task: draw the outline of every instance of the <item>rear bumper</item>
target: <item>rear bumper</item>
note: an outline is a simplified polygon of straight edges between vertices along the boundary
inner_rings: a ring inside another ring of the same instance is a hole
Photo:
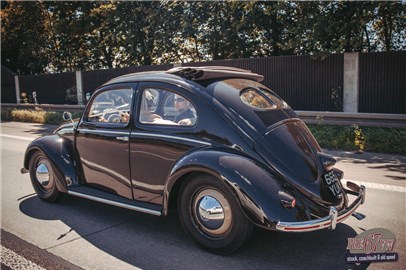
[[[351,205],[344,209],[338,212],[334,207],[330,207],[330,211],[328,216],[321,218],[307,221],[299,222],[285,222],[279,221],[276,226],[276,230],[280,231],[289,232],[302,232],[313,231],[328,228],[332,230],[335,229],[337,223],[339,223],[343,221],[353,214],[358,207],[365,202],[365,195],[366,189],[364,185],[358,186],[353,183],[347,186],[353,190],[345,190],[350,194],[358,196]]]

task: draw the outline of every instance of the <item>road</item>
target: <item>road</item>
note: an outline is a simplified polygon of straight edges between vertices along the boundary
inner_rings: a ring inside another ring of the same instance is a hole
[[[338,160],[337,167],[345,171],[345,178],[361,181],[367,186],[366,203],[359,208],[359,212],[365,214],[366,218],[360,221],[352,217],[337,226],[336,230],[294,234],[273,232],[257,229],[245,246],[230,256],[218,256],[199,249],[183,232],[176,215],[164,218],[151,216],[66,195],[57,205],[43,202],[35,195],[28,174],[20,174],[25,149],[30,140],[53,129],[39,124],[10,123],[1,123],[1,229],[41,251],[63,261],[66,268],[99,269],[251,269],[399,269],[405,264],[405,207],[406,157],[368,153],[359,155],[343,152],[331,152]],[[355,265],[345,264],[344,257],[346,253],[347,239],[373,228],[385,228],[394,232],[396,239],[394,251],[399,254],[398,262],[378,263]]]

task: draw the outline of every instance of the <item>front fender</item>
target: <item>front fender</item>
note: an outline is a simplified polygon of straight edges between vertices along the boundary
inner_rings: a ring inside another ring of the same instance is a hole
[[[240,203],[245,214],[254,224],[270,229],[274,229],[279,220],[296,220],[298,208],[289,209],[284,208],[278,196],[278,192],[286,190],[287,185],[272,172],[262,164],[245,155],[241,152],[231,149],[208,149],[207,148],[191,152],[176,163],[172,170],[164,192],[164,209],[167,209],[169,195],[172,189],[175,185],[182,177],[191,173],[205,173],[213,175],[231,189]],[[191,181],[192,178],[186,178],[186,181]]]
[[[43,152],[51,162],[57,174],[57,187],[59,191],[67,193],[67,186],[77,182],[76,170],[75,170],[73,150],[73,142],[67,139],[54,134],[55,135],[49,135],[38,138],[31,142],[27,148],[25,155],[24,162],[24,168],[28,170],[29,166],[30,159],[33,153],[38,150]]]

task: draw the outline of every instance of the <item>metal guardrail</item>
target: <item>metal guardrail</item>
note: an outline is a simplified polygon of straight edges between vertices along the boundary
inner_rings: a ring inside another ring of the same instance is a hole
[[[345,126],[354,124],[360,126],[383,127],[406,128],[406,114],[392,114],[370,113],[359,113],[337,112],[328,112],[306,111],[295,111],[298,115],[305,123],[310,124],[317,124],[340,125],[345,125]]]
[[[54,111],[61,112],[65,111],[76,112],[82,112],[85,107],[85,105],[66,105],[46,104],[25,104],[5,103],[1,103],[1,108],[4,109],[21,109],[32,110],[41,109],[47,111]]]
[[[295,111],[298,115],[305,123],[310,124],[342,125],[348,126],[349,125],[355,124],[359,126],[384,127],[406,128],[406,114],[391,114],[369,113],[359,113],[337,112],[306,111],[305,111]],[[1,107],[3,109],[7,108],[12,109],[14,108],[19,109],[40,109],[50,111],[57,111],[61,112],[65,111],[76,112],[82,112],[86,105],[66,105],[44,104],[25,104],[3,103],[2,102]]]

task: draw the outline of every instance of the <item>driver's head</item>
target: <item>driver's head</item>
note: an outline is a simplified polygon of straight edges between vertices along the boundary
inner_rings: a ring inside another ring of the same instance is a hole
[[[175,107],[178,112],[182,112],[187,110],[188,108],[189,110],[189,100],[188,102],[185,98],[181,97],[183,96],[175,95],[175,100],[174,98],[175,103]]]

